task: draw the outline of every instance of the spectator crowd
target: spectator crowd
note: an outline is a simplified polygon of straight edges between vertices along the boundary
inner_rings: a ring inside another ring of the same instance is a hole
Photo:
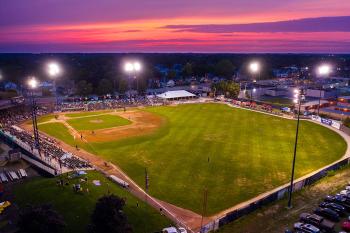
[[[31,118],[32,113],[30,108],[24,106],[20,107],[12,108],[1,111],[0,116],[0,129],[9,133],[17,139],[29,146],[33,152],[35,142],[34,137],[30,132],[23,130],[16,125]],[[64,167],[71,169],[80,169],[89,168],[92,166],[85,161],[82,160],[77,157],[66,152],[61,148],[56,140],[47,137],[40,133],[39,141],[40,155],[44,161],[55,162],[60,165],[61,168]],[[43,115],[49,112],[43,108],[37,108],[37,116]]]

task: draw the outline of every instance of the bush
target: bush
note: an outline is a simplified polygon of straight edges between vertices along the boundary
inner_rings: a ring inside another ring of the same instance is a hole
[[[350,128],[350,118],[348,117],[343,120],[343,124],[347,127]]]

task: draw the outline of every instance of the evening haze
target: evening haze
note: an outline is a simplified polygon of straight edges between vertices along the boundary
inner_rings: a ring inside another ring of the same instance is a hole
[[[276,0],[215,0],[187,1],[183,0],[171,1],[158,0],[140,1],[131,0],[127,1],[109,0],[90,1],[84,0],[2,0],[0,10],[0,52],[181,52],[220,52],[231,53],[248,52],[259,53],[272,52],[283,53],[287,52],[298,53],[350,53],[350,0],[290,0],[286,1]]]

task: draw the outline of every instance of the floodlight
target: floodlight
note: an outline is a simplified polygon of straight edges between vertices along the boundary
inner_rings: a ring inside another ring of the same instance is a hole
[[[135,69],[134,68],[133,64],[128,62],[128,63],[125,64],[124,68],[126,72],[131,72]]]
[[[133,67],[135,71],[140,71],[141,69],[141,64],[138,62],[134,62]]]
[[[318,67],[318,74],[324,76],[328,75],[331,71],[331,66],[327,64],[324,64]]]
[[[251,64],[250,62],[249,68],[251,72],[255,73],[259,71],[260,67],[259,63],[257,62],[252,62]]]
[[[49,63],[47,66],[48,69],[47,70],[48,74],[52,77],[55,77],[56,76],[61,72],[60,67],[57,63]]]

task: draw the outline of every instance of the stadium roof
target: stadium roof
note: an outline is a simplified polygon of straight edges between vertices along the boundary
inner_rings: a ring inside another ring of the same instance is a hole
[[[187,91],[183,90],[178,90],[176,91],[168,91],[161,94],[157,95],[157,97],[165,99],[184,98],[191,97],[193,97],[197,96]]]

